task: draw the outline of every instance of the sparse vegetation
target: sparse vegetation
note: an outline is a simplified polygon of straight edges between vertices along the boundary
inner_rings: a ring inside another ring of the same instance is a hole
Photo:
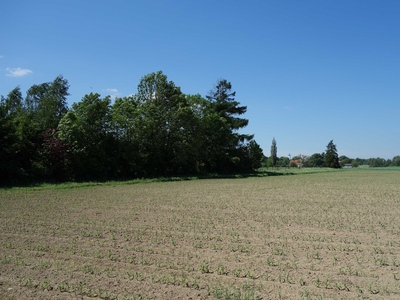
[[[312,174],[300,173],[296,176],[280,176],[209,180],[197,180],[140,184],[90,185],[79,188],[49,188],[0,189],[0,298],[19,299],[57,298],[70,299],[81,297],[104,299],[272,299],[353,299],[361,297],[371,299],[383,297],[400,298],[399,273],[400,244],[398,237],[400,233],[399,214],[400,174],[398,170],[353,169]]]

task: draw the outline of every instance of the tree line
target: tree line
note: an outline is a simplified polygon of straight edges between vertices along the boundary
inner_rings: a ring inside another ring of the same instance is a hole
[[[344,155],[339,156],[335,145],[332,140],[328,143],[326,151],[321,153],[315,153],[310,156],[300,154],[293,157],[294,158],[284,157],[277,157],[277,147],[275,138],[273,138],[271,148],[271,153],[270,157],[263,156],[262,166],[267,167],[297,167],[318,168],[322,167],[337,168],[341,168],[350,165],[353,167],[357,167],[361,165],[372,167],[383,167],[400,166],[400,156],[396,156],[391,159],[384,159],[379,157],[375,158],[362,159],[360,158],[350,158]]]
[[[248,109],[235,100],[235,93],[232,89],[231,83],[224,79],[219,80],[207,96],[185,94],[160,71],[142,77],[138,86],[137,94],[112,100],[110,96],[102,97],[97,93],[85,94],[81,100],[68,108],[67,100],[69,85],[67,80],[58,75],[54,81],[31,86],[23,98],[20,88],[16,87],[6,96],[0,96],[0,182],[13,184],[25,182],[40,181],[102,180],[212,173],[248,172],[260,167],[263,154],[253,135],[238,133],[242,128],[246,127],[249,121],[241,117]]]
[[[289,157],[277,157],[277,145],[274,137],[272,141],[271,148],[270,157],[264,156],[262,165],[266,167],[318,167],[337,168],[341,168],[340,158],[338,154],[336,146],[332,140],[328,143],[326,151],[320,154],[316,153],[311,156],[303,155],[294,156],[293,158]]]
[[[386,159],[378,157],[374,158],[363,159],[359,158],[353,159],[343,156],[343,161],[349,161],[349,163],[356,164],[357,166],[360,165],[367,165],[370,167],[395,167],[400,166],[400,156],[398,155],[393,157],[393,159]]]

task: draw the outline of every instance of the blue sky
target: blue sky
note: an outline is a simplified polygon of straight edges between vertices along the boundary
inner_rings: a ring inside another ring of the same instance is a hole
[[[400,0],[330,1],[326,0],[300,1],[207,1],[174,0],[96,1],[19,0],[3,2],[0,26],[0,94],[5,95],[19,84],[24,94],[31,85],[51,81],[60,74],[70,82],[69,104],[80,101],[86,93],[97,92],[102,95],[123,96],[136,93],[141,76],[161,70],[186,93],[206,95],[220,78],[224,78],[231,82],[238,101],[248,108],[246,115],[250,122],[243,132],[255,134],[255,138],[269,157],[272,138],[276,138],[279,156],[310,154],[325,151],[330,140],[334,140],[340,155],[364,158],[374,157],[391,158],[400,154]]]

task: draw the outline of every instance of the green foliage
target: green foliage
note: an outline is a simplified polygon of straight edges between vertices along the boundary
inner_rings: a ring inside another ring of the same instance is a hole
[[[350,164],[352,160],[348,157],[343,155],[339,157],[339,159],[341,167],[343,167],[347,164]]]
[[[251,170],[251,161],[248,155],[246,144],[253,139],[253,135],[239,134],[238,130],[247,126],[249,120],[238,117],[247,111],[247,106],[238,106],[241,104],[234,98],[237,93],[231,91],[232,88],[231,83],[224,79],[221,79],[206,97],[209,109],[206,110],[205,121],[205,128],[210,138],[204,145],[207,148],[205,160],[211,162],[208,169],[211,171],[221,172],[244,171]]]
[[[161,175],[194,172],[196,164],[196,157],[192,155],[195,143],[194,138],[200,133],[198,129],[198,120],[191,108],[187,98],[181,91],[172,81],[168,81],[166,76],[160,71],[143,77],[138,87],[138,109],[140,112],[137,123],[138,141],[144,155],[145,168],[148,173],[144,175]]]
[[[307,161],[307,167],[323,167],[324,165],[324,161],[325,153],[315,153],[309,157]]]
[[[400,166],[400,156],[397,156],[393,157],[391,165],[394,166]]]
[[[2,144],[0,170],[3,176],[0,176],[1,182],[20,182],[50,178],[54,175],[49,158],[50,152],[46,149],[45,132],[50,129],[55,129],[63,115],[67,111],[66,100],[68,93],[68,82],[59,76],[52,82],[32,86],[27,93],[27,95],[24,100],[18,86],[8,94],[6,98],[2,97],[1,110],[2,115],[0,129],[3,131],[0,139]]]
[[[275,138],[273,138],[271,148],[271,155],[270,157],[272,164],[273,167],[276,166],[277,160],[277,147]]]
[[[10,100],[9,95],[7,98],[1,97],[0,106],[0,173],[0,181],[13,180],[17,175],[19,167],[17,162],[18,157],[17,156],[19,145],[19,140],[17,132],[17,125],[12,115],[9,102]]]
[[[1,96],[0,115],[0,140],[2,161],[0,163],[0,181],[43,180],[58,181],[81,180],[99,180],[182,175],[201,173],[206,174],[250,171],[260,167],[263,156],[261,147],[253,140],[253,135],[241,134],[237,132],[248,124],[248,120],[240,117],[248,109],[237,101],[230,82],[221,79],[205,99],[199,95],[186,95],[160,71],[146,75],[140,79],[137,95],[115,99],[113,105],[109,96],[103,98],[97,93],[87,94],[68,110],[66,99],[68,95],[69,82],[59,75],[54,81],[31,86],[24,100],[18,86],[5,97]]]
[[[15,115],[21,112],[23,105],[23,99],[22,94],[20,90],[20,87],[18,86],[11,91],[3,101],[4,101],[4,111],[5,115]]]
[[[249,157],[250,157],[252,169],[256,169],[261,168],[262,164],[262,161],[263,157],[264,157],[262,148],[258,145],[256,141],[253,140],[249,142],[248,147]]]
[[[328,143],[324,158],[324,165],[325,167],[334,168],[341,168],[339,161],[339,157],[337,151],[336,146],[333,142],[333,140],[332,140]]]
[[[55,129],[63,116],[68,110],[66,99],[69,94],[68,91],[69,88],[68,81],[61,76],[57,76],[53,82],[43,83],[39,85],[34,85],[28,90],[25,102],[26,111],[38,125],[40,131],[44,132],[46,129],[50,128]]]
[[[236,92],[231,91],[232,87],[231,83],[224,79],[221,79],[214,88],[209,94],[206,98],[210,102],[213,109],[219,116],[225,119],[231,130],[237,130],[242,128],[248,125],[248,121],[249,120],[237,117],[238,116],[244,114],[247,110],[247,106],[239,106],[239,102],[235,101],[234,96],[235,98]]]
[[[87,94],[69,109],[67,103],[69,84],[62,76],[57,76],[53,81],[30,86],[24,99],[19,87],[14,88],[6,97],[0,96],[0,183],[19,184],[34,181],[57,181],[100,180],[183,176],[198,174],[224,174],[250,172],[263,166],[289,166],[289,159],[285,157],[278,158],[275,138],[272,142],[270,158],[264,157],[262,149],[250,134],[243,134],[242,129],[248,125],[249,120],[242,117],[248,108],[239,104],[230,82],[224,79],[219,80],[207,96],[196,95],[186,95],[160,71],[142,77],[139,83],[137,95],[117,98],[113,104],[109,96],[103,98],[97,93]],[[400,166],[400,155],[388,160],[380,158],[354,159],[344,156],[338,157],[336,146],[331,140],[325,153],[316,153],[309,157],[302,155],[298,158],[300,167],[321,167],[340,168],[339,161],[343,164],[350,163],[354,166],[368,164],[372,167]]]
[[[109,173],[112,172],[111,167],[111,162],[114,158],[114,141],[110,126],[111,120],[111,108],[110,106],[111,100],[109,96],[101,98],[99,94],[89,93],[82,98],[81,102],[73,104],[71,109],[60,122],[60,138],[69,145],[69,149],[71,153],[72,167],[74,171],[74,178],[80,179],[101,178],[107,178]]]
[[[378,157],[376,158],[370,158],[369,161],[369,167],[385,167],[390,166],[391,162],[390,160],[386,160],[382,158]]]
[[[284,167],[288,167],[290,162],[289,158],[287,157],[281,156],[283,157],[280,157],[277,161],[277,166]]]
[[[116,165],[118,165],[115,176],[124,178],[135,177],[139,175],[139,171],[143,168],[143,158],[140,153],[138,124],[140,115],[139,104],[137,97],[129,96],[130,97],[116,98],[111,108],[111,132],[113,133],[114,143],[117,153]]]

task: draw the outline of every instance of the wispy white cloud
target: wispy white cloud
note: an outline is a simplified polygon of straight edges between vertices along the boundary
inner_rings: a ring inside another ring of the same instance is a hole
[[[115,94],[119,92],[117,89],[113,88],[109,88],[104,90],[105,91]]]
[[[17,68],[6,68],[7,73],[8,72],[7,76],[12,77],[22,77],[27,75],[31,73],[33,73],[34,72],[28,69],[22,69],[19,67]]]
[[[120,93],[119,93],[118,89],[112,88],[106,88],[108,89],[103,89],[103,91],[108,92],[112,99],[113,99],[118,96],[119,96]]]
[[[286,110],[290,110],[291,108],[291,106],[286,106],[284,107]]]
[[[0,59],[4,58],[4,56],[2,55],[0,55]]]

